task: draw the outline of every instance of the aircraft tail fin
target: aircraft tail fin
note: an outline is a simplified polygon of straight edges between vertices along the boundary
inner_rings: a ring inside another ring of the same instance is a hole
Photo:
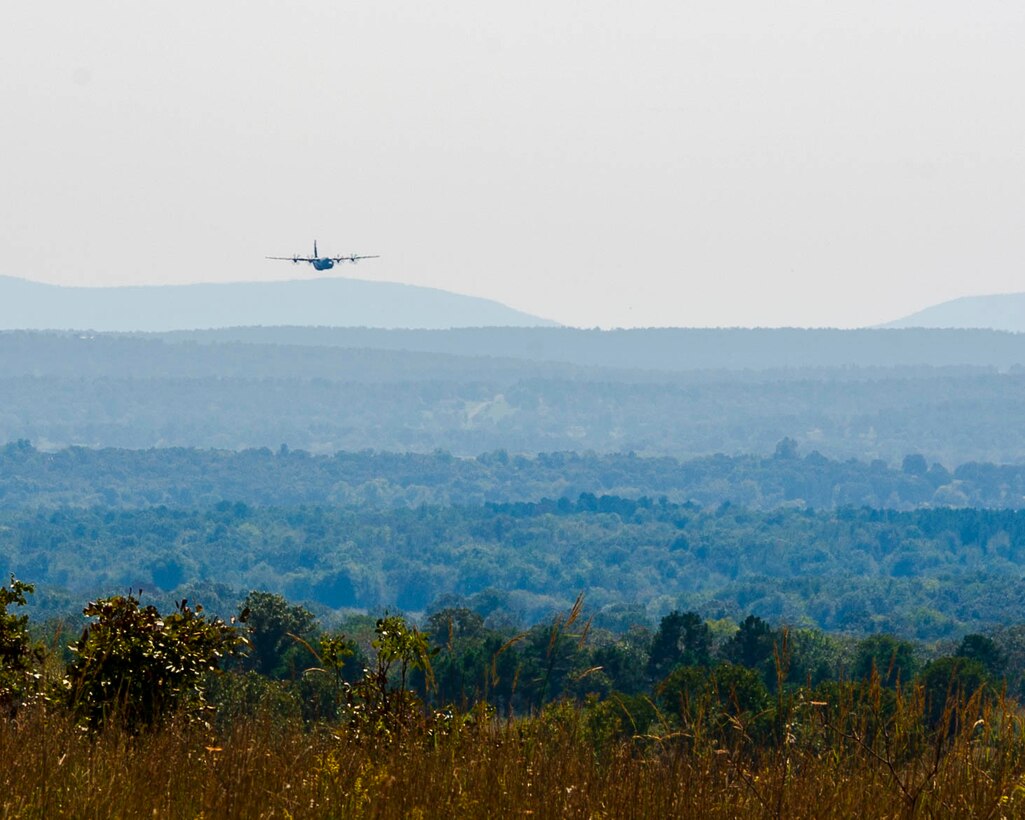
[[[317,242],[314,239],[314,243],[313,256],[314,258],[318,258]]]

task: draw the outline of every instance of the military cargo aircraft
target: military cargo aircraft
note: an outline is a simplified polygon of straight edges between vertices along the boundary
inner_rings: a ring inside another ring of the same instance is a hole
[[[290,261],[294,263],[304,262],[310,264],[318,271],[328,270],[333,268],[336,263],[347,262],[355,263],[364,259],[379,258],[379,255],[353,255],[333,257],[329,256],[320,256],[318,250],[316,241],[314,241],[313,255],[309,257],[294,255],[291,257],[265,257],[268,259],[286,261]]]

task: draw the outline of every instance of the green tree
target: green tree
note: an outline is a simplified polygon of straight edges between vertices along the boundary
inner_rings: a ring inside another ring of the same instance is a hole
[[[723,644],[721,651],[723,658],[733,663],[752,668],[756,667],[773,654],[775,632],[767,622],[757,616],[749,615],[739,626],[738,630]]]
[[[306,667],[299,679],[283,684],[279,681],[274,681],[285,691],[294,692],[301,700],[303,717],[308,720],[336,720],[341,713],[349,686],[360,679],[365,669],[365,659],[359,646],[354,640],[343,633],[325,633],[319,634],[314,642],[295,636],[295,642],[312,657],[314,665]],[[248,674],[267,680],[253,671]]]
[[[28,695],[36,689],[39,681],[39,667],[42,660],[42,649],[33,645],[28,633],[28,617],[24,615],[15,615],[8,612],[8,606],[22,607],[26,605],[26,594],[34,594],[34,585],[18,581],[12,573],[9,586],[0,588],[0,709],[13,709]]]
[[[294,677],[313,664],[314,658],[298,639],[308,640],[316,624],[316,619],[310,611],[299,605],[292,605],[281,595],[263,591],[252,591],[247,595],[240,608],[239,621],[246,624],[251,649],[245,663],[249,668],[267,677],[278,679]]]
[[[958,657],[978,661],[983,667],[990,678],[996,681],[1003,675],[1007,667],[1008,660],[1006,656],[992,639],[984,635],[978,634],[969,634],[963,638],[957,650],[954,654]]]
[[[426,635],[410,625],[400,616],[385,616],[377,621],[372,648],[377,651],[374,666],[366,669],[362,678],[348,690],[350,722],[357,734],[388,738],[405,733],[412,728],[421,712],[421,701],[407,686],[411,672],[420,672],[423,676],[425,689],[429,691],[434,688],[434,675],[431,660],[437,650],[433,650]]]
[[[874,670],[878,675],[882,684],[890,688],[895,687],[898,681],[906,683],[913,677],[917,669],[917,662],[914,655],[914,645],[886,634],[871,635],[858,643],[853,672],[856,678],[866,679],[870,678]]]
[[[679,714],[687,719],[706,712],[710,707],[721,715],[738,716],[744,714],[756,715],[765,711],[771,705],[771,699],[759,673],[755,670],[729,663],[723,663],[712,669],[704,667],[682,666],[676,668],[657,688],[657,696],[666,710]]]
[[[64,684],[69,705],[91,726],[98,727],[114,718],[133,730],[154,726],[178,709],[185,709],[190,716],[199,717],[208,711],[204,686],[207,676],[218,671],[224,658],[237,652],[245,640],[236,628],[218,619],[206,619],[200,605],[191,610],[185,600],[178,603],[174,612],[164,618],[153,605],[140,608],[138,599],[129,594],[91,602],[84,610],[85,616],[98,619],[87,627],[78,641],[69,647],[75,658],[69,666]]]
[[[740,625],[738,631],[723,644],[720,653],[723,659],[737,665],[757,670],[763,677],[766,682],[772,684],[775,680],[775,653],[779,635],[767,622],[757,616],[749,615]]]
[[[723,663],[713,669],[713,678],[719,699],[731,714],[747,713],[756,714],[764,711],[769,707],[771,700],[768,691],[757,670],[729,663]]]
[[[465,607],[450,607],[431,614],[425,624],[427,634],[439,650],[433,661],[436,686],[435,693],[436,701],[443,704],[456,704],[467,708],[472,701],[482,698],[488,690],[492,658],[504,642],[499,634],[486,628],[480,615]],[[416,684],[426,698],[425,681],[422,674],[416,674]]]
[[[710,661],[712,641],[710,628],[700,616],[693,612],[682,613],[675,610],[663,617],[651,642],[647,667],[648,673],[652,679],[659,680],[663,678],[677,666],[707,666]]]
[[[590,620],[584,623],[580,631],[570,631],[582,616],[584,596],[581,592],[567,615],[558,614],[554,617],[550,626],[538,625],[529,630],[524,639],[522,651],[524,673],[521,679],[523,694],[539,712],[547,700],[554,700],[567,690],[569,684],[579,682],[588,671],[585,665],[587,657],[584,647],[590,631]]]
[[[989,676],[983,664],[977,660],[964,657],[941,657],[932,661],[924,668],[920,679],[925,691],[925,702],[926,716],[931,726],[939,727],[946,722],[948,731],[955,729],[959,718],[959,707],[969,698],[985,687]]]
[[[646,630],[635,630],[615,640],[607,640],[594,648],[591,658],[591,666],[600,667],[603,675],[608,679],[610,688],[621,693],[635,695],[645,690],[648,682],[646,674],[647,659],[646,646],[637,640],[631,640],[639,632],[641,637],[646,637]]]
[[[809,683],[813,686],[836,677],[840,665],[841,645],[837,639],[818,630],[808,629],[800,629],[789,632],[790,648],[789,667],[787,681],[801,685]]]
[[[425,630],[433,642],[440,645],[448,644],[460,639],[477,638],[484,633],[484,618],[477,613],[465,607],[450,607],[431,614],[427,619],[425,626]]]

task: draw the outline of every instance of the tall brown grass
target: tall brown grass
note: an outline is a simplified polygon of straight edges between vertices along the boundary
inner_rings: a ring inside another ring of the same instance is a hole
[[[836,697],[816,701],[801,692],[780,696],[770,716],[733,715],[705,704],[688,704],[678,716],[660,715],[653,730],[637,734],[623,709],[610,700],[600,705],[555,704],[533,717],[500,721],[482,709],[446,723],[426,722],[391,740],[351,736],[343,726],[303,724],[299,719],[262,713],[236,720],[219,732],[183,720],[135,737],[113,727],[90,736],[54,707],[28,708],[0,725],[0,817],[201,817],[205,818],[338,817],[607,817],[648,818],[1025,817],[1025,725],[1015,703],[999,698],[953,699],[937,721],[919,688],[889,694],[876,683],[863,687],[838,687]]]

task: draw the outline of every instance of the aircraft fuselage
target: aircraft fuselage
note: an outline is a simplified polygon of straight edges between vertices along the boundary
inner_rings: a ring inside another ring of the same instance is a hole
[[[312,266],[319,271],[328,270],[334,267],[335,263],[333,259],[329,258],[316,258],[311,261]]]

